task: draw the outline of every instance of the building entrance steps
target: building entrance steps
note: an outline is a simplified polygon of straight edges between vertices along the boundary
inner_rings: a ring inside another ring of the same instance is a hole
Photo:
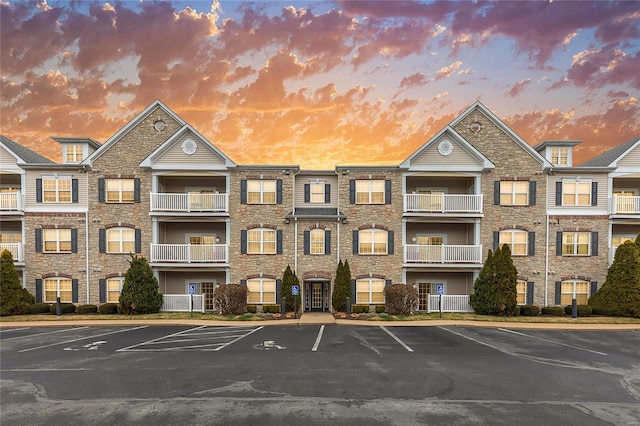
[[[327,312],[303,312],[298,321],[298,325],[327,325],[336,324],[336,321],[332,313]]]

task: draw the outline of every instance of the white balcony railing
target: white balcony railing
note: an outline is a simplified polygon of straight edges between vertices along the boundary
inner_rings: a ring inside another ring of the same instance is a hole
[[[14,262],[24,262],[24,243],[0,243],[0,252],[1,254],[4,250],[8,250],[12,255]]]
[[[442,312],[473,312],[473,308],[469,305],[469,295],[442,295]],[[428,302],[428,312],[440,312],[440,295],[429,295]]]
[[[404,245],[404,262],[409,263],[428,264],[428,263],[451,264],[456,264],[460,263],[469,264],[482,264],[482,245]]]
[[[20,192],[0,192],[0,211],[23,211],[25,203],[25,195]]]
[[[640,215],[640,196],[617,196],[609,198],[609,213],[611,214]]]
[[[483,195],[481,194],[474,195],[464,194],[404,194],[404,212],[430,213],[451,214],[478,214],[482,213]]]
[[[203,295],[175,294],[163,294],[163,303],[161,311],[170,312],[191,312],[192,310],[195,312],[204,312]]]
[[[203,193],[151,193],[151,212],[228,212],[228,194],[224,193],[211,194]]]
[[[151,244],[151,262],[195,263],[228,263],[228,245],[224,244],[199,245],[195,244]]]

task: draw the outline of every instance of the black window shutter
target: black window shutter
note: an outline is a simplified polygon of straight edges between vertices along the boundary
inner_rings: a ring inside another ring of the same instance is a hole
[[[141,229],[135,229],[135,252],[137,253],[141,253],[142,249],[141,234]]]
[[[243,204],[247,204],[247,180],[243,178],[240,182],[240,203]]]
[[[349,196],[350,204],[355,204],[356,200],[356,193],[355,189],[356,185],[355,183],[355,179],[350,179],[349,182]]]
[[[106,229],[99,229],[99,252],[102,253],[106,253]]]
[[[535,254],[535,232],[528,232],[528,256],[534,256]]]
[[[590,284],[590,296],[591,296],[597,293],[598,288],[597,287],[597,281],[592,281]]]
[[[247,284],[247,280],[245,279],[241,279],[240,281],[240,285],[243,286],[245,286],[246,288]]]
[[[325,203],[327,203],[327,204],[331,202],[330,185],[331,184],[325,184]]]
[[[494,181],[494,205],[500,205],[500,181]]]
[[[535,304],[534,303],[533,301],[534,297],[534,282],[527,282],[526,291],[526,304],[531,305]]]
[[[391,286],[392,284],[392,280],[390,279],[386,279],[385,282],[385,287],[387,286]]]
[[[390,180],[385,180],[385,204],[391,204],[392,200],[392,181]]]
[[[276,182],[276,203],[278,204],[282,204],[283,200],[283,183],[282,179],[277,179]]]
[[[278,254],[282,254],[283,252],[283,231],[281,230],[277,230],[276,233],[276,253]]]
[[[79,291],[78,285],[79,287],[78,279],[72,279],[72,303],[78,303],[78,289]]]
[[[240,251],[241,249],[241,254],[247,254],[247,230],[241,230],[241,246]]]
[[[597,198],[598,186],[598,182],[592,182],[591,187],[591,204],[592,206],[596,206],[597,204]]]
[[[78,252],[77,237],[78,230],[76,229],[71,229],[71,249],[72,253],[76,253]]]
[[[561,206],[562,204],[562,183],[563,182],[559,181],[557,183],[556,181],[555,201],[555,205],[557,206]]]
[[[556,305],[560,305],[561,301],[561,292],[562,282],[560,281],[556,281],[555,284],[555,303]]]
[[[331,254],[331,232],[330,230],[326,230],[325,233],[325,247],[324,254]]]
[[[280,304],[281,298],[282,284],[282,280],[280,279],[276,279],[276,303],[279,304]],[[286,294],[285,297],[287,296]]]
[[[72,203],[78,203],[79,196],[78,193],[79,193],[78,186],[78,179],[72,179]]]
[[[353,254],[358,254],[359,252],[359,232],[358,230],[354,230],[352,234],[353,238]]]
[[[563,246],[563,232],[559,231],[558,230],[556,237],[556,255],[558,256],[562,256],[563,249],[562,244]]]
[[[310,201],[310,184],[304,184],[304,201],[305,203],[309,203]]]
[[[136,203],[140,203],[141,201],[141,183],[139,178],[135,178],[134,181],[134,202]]]
[[[306,255],[310,254],[310,231],[304,231],[303,235],[304,237],[304,254]]]
[[[106,295],[106,280],[104,279],[99,279],[99,302],[102,303],[106,303],[107,298]]]
[[[37,253],[41,253],[43,251],[42,242],[42,229],[36,227],[35,232],[35,249]]]
[[[493,234],[493,250],[494,252],[498,249],[499,245],[499,241],[500,233],[499,231],[494,231]]]
[[[392,255],[394,254],[394,231],[388,231],[388,235],[387,254]]]
[[[98,181],[98,201],[102,203],[104,203],[106,198],[105,195],[105,179],[103,178],[99,178]]]
[[[43,280],[41,279],[37,279],[35,280],[36,288],[36,296],[35,294],[36,303],[42,303],[43,301]]]
[[[536,197],[537,193],[536,186],[536,181],[530,181],[529,184],[529,205],[532,206],[536,205]]]
[[[42,179],[36,179],[36,201],[37,203],[41,203],[43,202],[42,183]]]
[[[591,235],[591,255],[593,256],[597,256],[599,255],[598,244],[598,232],[592,232]]]
[[[357,292],[356,291],[356,280],[351,280],[351,296],[350,300],[352,304],[357,303],[356,296]]]

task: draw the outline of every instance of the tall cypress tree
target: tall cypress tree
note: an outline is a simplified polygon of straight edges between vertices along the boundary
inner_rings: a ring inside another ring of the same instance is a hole
[[[35,302],[35,298],[25,289],[21,287],[19,276],[17,270],[15,269],[13,257],[9,250],[3,250],[0,256],[0,316],[17,315],[27,313],[29,306]]]
[[[341,259],[337,267],[332,296],[332,306],[334,311],[343,312],[346,310],[346,298],[351,297],[350,278],[350,272],[347,261],[343,264]]]
[[[493,313],[496,307],[492,304],[492,289],[495,276],[494,254],[490,248],[489,250],[485,262],[474,283],[473,291],[470,295],[469,302],[476,313],[488,315]]]
[[[503,315],[514,315],[517,307],[517,270],[512,260],[510,248],[509,244],[504,244],[497,252],[496,268],[496,277],[494,293],[495,303],[499,310],[497,313]]]
[[[299,286],[299,279],[293,272],[289,265],[288,265],[283,275],[280,296],[282,301],[282,298],[286,298],[286,311],[291,313],[294,309],[294,297],[295,299],[295,306],[300,310],[300,296],[292,296],[292,288],[295,284]]]
[[[163,303],[163,297],[159,290],[158,282],[146,258],[133,255],[130,261],[130,266],[126,273],[122,289],[119,300],[120,308],[125,314],[137,314],[156,313],[160,311]]]

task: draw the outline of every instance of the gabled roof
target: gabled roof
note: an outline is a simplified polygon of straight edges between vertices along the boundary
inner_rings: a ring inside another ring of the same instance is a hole
[[[114,144],[146,118],[154,111],[158,108],[160,108],[175,120],[182,126],[183,126],[187,123],[159,100],[156,100],[146,108],[112,136],[93,153],[80,163],[83,165],[91,165],[93,161],[97,159]]]
[[[637,136],[632,139],[605,152],[596,157],[593,158],[578,166],[579,167],[598,167],[617,166],[617,162],[636,147],[640,145],[640,136]]]
[[[198,132],[189,124],[186,124],[156,149],[140,163],[140,167],[150,167],[155,160],[162,156],[173,144],[187,133],[191,133],[195,136],[208,148],[223,159],[224,159],[226,168],[237,166],[233,161]]]
[[[511,129],[501,120],[483,104],[479,101],[476,101],[449,124],[453,128],[476,109],[480,110],[485,116],[508,135],[524,150],[529,154],[545,168],[553,168],[552,164],[542,156],[532,147]]]
[[[94,148],[98,149],[101,145],[99,142],[91,138],[85,137],[51,137],[52,139],[61,144],[68,144],[66,143],[74,144],[85,143]]]
[[[539,152],[548,146],[552,146],[557,147],[561,146],[564,147],[572,147],[583,142],[579,140],[547,140],[535,146],[534,145],[534,149]]]
[[[55,162],[13,141],[2,135],[0,135],[0,144],[16,158],[18,164],[56,164]]]
[[[440,138],[443,134],[447,133],[473,157],[477,159],[484,169],[494,169],[495,165],[467,141],[449,125],[447,125],[400,164],[399,168],[410,168],[412,160],[419,156]]]

